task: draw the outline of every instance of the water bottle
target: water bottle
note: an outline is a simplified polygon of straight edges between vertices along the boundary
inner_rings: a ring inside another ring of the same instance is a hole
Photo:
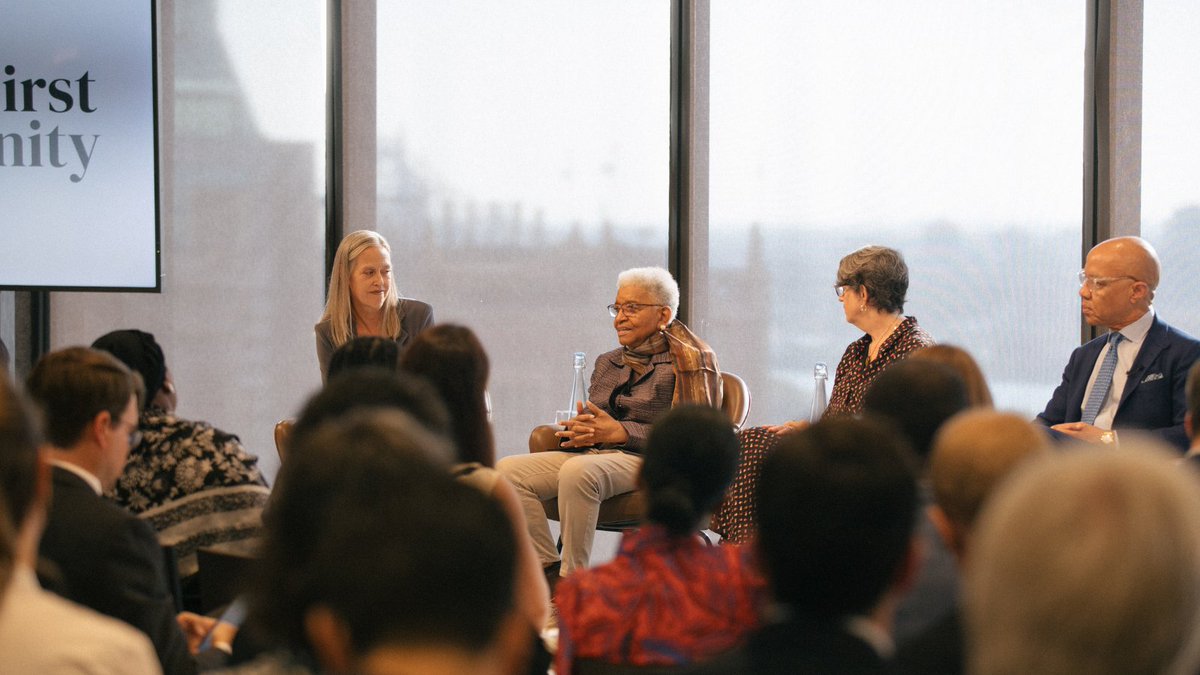
[[[816,362],[814,369],[814,394],[809,419],[810,422],[814,423],[820,420],[826,409],[827,405],[826,383],[827,379],[827,365],[823,362]]]
[[[574,355],[572,384],[571,391],[571,396],[568,409],[573,417],[577,413],[580,405],[585,403],[588,399],[587,394],[587,389],[585,377],[585,360],[586,356],[584,352],[575,352]],[[586,405],[584,409],[586,412]]]

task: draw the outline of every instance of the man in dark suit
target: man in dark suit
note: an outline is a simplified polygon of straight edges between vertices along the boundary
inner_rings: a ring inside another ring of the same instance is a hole
[[[168,590],[163,555],[152,530],[146,523],[101,497],[103,490],[111,489],[122,471],[131,446],[137,444],[139,382],[124,365],[109,354],[85,348],[68,348],[44,356],[30,373],[27,384],[30,395],[43,410],[47,443],[42,452],[52,466],[53,500],[39,552],[62,576],[56,580],[67,598],[132,625],[150,637],[165,673],[193,673],[197,667],[189,651],[189,638],[197,645],[214,621],[188,613],[177,616],[174,601]]]
[[[1186,411],[1185,382],[1189,368],[1200,358],[1200,341],[1170,326],[1157,317],[1151,303],[1160,277],[1159,257],[1147,241],[1137,237],[1118,237],[1098,244],[1089,253],[1080,276],[1082,312],[1089,325],[1103,327],[1109,332],[1079,347],[1071,355],[1060,384],[1036,421],[1063,435],[1092,443],[1116,443],[1119,428],[1151,430],[1183,451],[1189,445],[1183,424]]]
[[[764,464],[758,487],[758,551],[775,605],[764,624],[739,651],[699,667],[696,673],[817,674],[825,675],[884,673],[892,653],[891,625],[896,606],[916,574],[920,546],[914,532],[918,501],[915,464],[907,443],[890,426],[874,419],[845,417],[825,420],[783,438]]]

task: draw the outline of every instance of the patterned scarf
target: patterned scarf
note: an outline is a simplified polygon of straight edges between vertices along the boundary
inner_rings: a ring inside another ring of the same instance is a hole
[[[661,332],[656,332],[641,343],[631,348],[626,346],[623,351],[622,356],[624,364],[632,369],[638,379],[650,369],[650,363],[653,356],[668,351],[668,344],[665,335]]]

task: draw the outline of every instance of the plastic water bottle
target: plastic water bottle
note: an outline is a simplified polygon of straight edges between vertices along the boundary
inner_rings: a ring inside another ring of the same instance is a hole
[[[568,409],[572,416],[578,413],[580,406],[588,400],[585,373],[585,362],[586,356],[584,352],[574,352],[573,373],[571,392],[571,397]],[[583,409],[587,410],[585,404]]]
[[[809,419],[810,422],[814,423],[820,420],[826,409],[827,403],[826,383],[827,379],[827,365],[823,362],[816,362],[814,369],[814,394]]]

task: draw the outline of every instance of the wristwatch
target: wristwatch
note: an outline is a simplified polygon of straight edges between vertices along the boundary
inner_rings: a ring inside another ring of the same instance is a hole
[[[1100,435],[1100,442],[1106,445],[1111,445],[1115,444],[1117,439],[1115,431],[1108,430],[1110,431],[1103,431]]]

